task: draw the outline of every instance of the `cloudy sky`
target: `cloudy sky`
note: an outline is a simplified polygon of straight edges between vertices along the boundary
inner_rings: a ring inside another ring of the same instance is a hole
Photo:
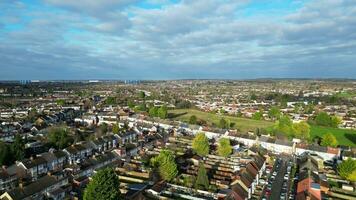
[[[287,78],[293,77],[324,78],[328,77],[345,78],[356,78],[356,0],[322,0],[318,1],[276,0],[152,0],[0,0],[0,79],[40,79],[44,80],[55,79],[172,79],[199,78],[240,79],[270,77]]]

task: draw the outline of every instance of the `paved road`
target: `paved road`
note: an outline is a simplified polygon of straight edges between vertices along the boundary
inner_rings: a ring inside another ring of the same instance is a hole
[[[284,176],[286,172],[287,165],[287,161],[285,159],[281,159],[281,162],[279,170],[277,173],[276,177],[273,183],[272,182],[271,196],[268,198],[271,200],[278,200],[280,199],[281,191],[284,181]]]

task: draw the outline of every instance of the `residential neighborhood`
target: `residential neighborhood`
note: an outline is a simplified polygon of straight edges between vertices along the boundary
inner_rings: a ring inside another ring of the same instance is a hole
[[[201,86],[197,96],[185,92],[186,88],[198,88],[204,81],[171,82],[159,83],[151,82],[136,84],[130,84],[118,82],[80,83],[54,83],[50,86],[43,83],[29,83],[25,84],[4,82],[0,86],[2,88],[0,136],[1,140],[1,160],[0,199],[8,200],[27,199],[84,199],[90,184],[95,182],[95,176],[108,169],[112,169],[119,182],[118,188],[121,198],[128,199],[331,199],[351,199],[356,198],[354,171],[350,171],[350,176],[342,173],[340,166],[355,162],[356,156],[354,122],[355,116],[355,99],[340,99],[334,103],[322,100],[325,96],[338,94],[334,84],[318,93],[322,98],[315,104],[315,98],[321,98],[297,88],[289,90],[285,86],[282,92],[298,96],[299,101],[290,96],[292,101],[264,100],[267,89],[257,83],[246,84],[240,89],[236,88],[237,97],[214,91],[202,92],[212,86]],[[322,136],[330,133],[313,133],[314,129],[321,132],[325,129],[338,131],[331,134],[330,138]],[[229,88],[233,83],[222,83],[218,81],[214,87]],[[323,121],[323,115],[337,121],[336,125]],[[354,82],[343,83],[344,88],[356,86]],[[160,94],[156,94],[158,84],[165,87]],[[175,88],[175,93],[170,93],[168,88]],[[215,100],[209,104],[202,99]],[[261,116],[257,118],[255,112],[261,112]],[[349,102],[340,106],[337,102]],[[347,131],[344,135],[332,135]],[[255,100],[251,100],[251,89]],[[179,92],[180,97],[172,101]],[[40,90],[32,90],[33,86]]]

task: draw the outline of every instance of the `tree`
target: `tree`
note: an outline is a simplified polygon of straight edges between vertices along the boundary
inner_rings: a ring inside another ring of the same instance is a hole
[[[288,116],[281,116],[277,122],[275,124],[273,128],[274,133],[277,134],[282,134],[286,135],[290,137],[293,137],[294,133],[293,124],[291,120]]]
[[[57,100],[56,101],[57,105],[62,106],[65,104],[65,100],[63,99],[59,99]]]
[[[189,123],[192,124],[196,124],[197,122],[197,117],[195,115],[191,115],[189,119]]]
[[[195,152],[200,156],[206,156],[209,152],[209,143],[208,139],[205,134],[204,132],[199,132],[201,133],[197,133],[197,134],[193,140],[192,143],[192,147],[194,151]]]
[[[201,189],[206,190],[209,188],[209,180],[207,174],[207,172],[203,163],[199,163],[199,167],[197,177],[195,184],[195,188],[197,189]]]
[[[132,109],[135,107],[135,104],[131,101],[129,99],[128,103],[128,107]]]
[[[103,134],[103,135],[107,133],[108,131],[108,124],[104,123],[101,123],[99,127],[101,134]]]
[[[137,110],[140,111],[146,112],[147,111],[147,107],[145,103],[141,103],[141,104],[137,106]]]
[[[155,106],[152,106],[149,110],[149,115],[152,117],[157,117],[158,115],[158,110],[159,108]]]
[[[263,119],[263,115],[261,111],[257,111],[259,112],[255,112],[252,116],[252,119],[257,120],[262,120]]]
[[[166,119],[168,115],[168,110],[166,106],[161,106],[158,110],[158,116],[162,119]]]
[[[232,151],[232,146],[231,148],[230,140],[227,138],[222,138],[219,140],[218,149],[218,154],[221,156],[226,157],[230,155]]]
[[[356,160],[352,160],[351,158],[346,159],[348,160],[341,161],[343,162],[339,164],[337,168],[338,170],[338,172],[341,177],[350,181],[356,181]]]
[[[303,140],[309,140],[310,138],[310,127],[305,121],[301,121],[301,122],[293,124],[294,134],[295,132],[295,137],[300,139]]]
[[[114,97],[110,97],[110,96],[106,98],[105,103],[105,104],[109,105],[113,105],[116,104],[116,98]]]
[[[316,124],[322,126],[332,126],[333,122],[332,123],[332,118],[325,112],[321,112],[316,116],[315,120]]]
[[[139,97],[142,99],[143,99],[147,96],[146,95],[144,91],[140,91],[139,93]]]
[[[268,112],[268,116],[272,119],[274,120],[279,118],[279,117],[281,113],[279,108],[275,106],[271,108]]]
[[[49,129],[48,139],[51,145],[58,149],[62,149],[68,147],[73,142],[73,138],[71,138],[68,134],[68,133],[67,129],[60,127],[53,127]]]
[[[92,181],[90,181],[86,188],[84,192],[84,200],[112,200],[125,199],[121,196],[119,188],[120,186],[119,180],[115,172],[112,168],[107,168],[97,172],[92,178]]]
[[[332,116],[331,119],[330,126],[336,128],[338,128],[339,124],[343,121],[338,117],[336,116]]]
[[[25,143],[20,135],[16,134],[18,135],[15,135],[14,143],[11,146],[11,151],[16,161],[17,160],[22,160],[25,156]]]
[[[116,123],[117,124],[113,124],[112,129],[112,131],[114,134],[118,134],[120,129],[118,124]]]
[[[186,175],[188,176],[183,176],[183,185],[186,187],[192,188],[194,185],[195,181],[195,177],[190,175]]]
[[[219,128],[226,129],[230,128],[230,124],[229,120],[224,119],[226,118],[221,118],[219,122]]]
[[[14,161],[13,158],[10,146],[7,144],[1,141],[0,142],[0,163],[1,167],[3,165],[8,165],[12,163]]]
[[[161,150],[159,155],[151,159],[151,165],[156,168],[158,167],[159,171],[160,174],[163,179],[167,181],[171,181],[174,177],[175,178],[178,173],[177,166],[175,162],[175,157],[172,151],[166,150]]]
[[[321,142],[322,147],[323,146],[327,146],[336,147],[337,145],[338,144],[336,139],[334,135],[330,133],[326,133],[328,134],[323,135]]]

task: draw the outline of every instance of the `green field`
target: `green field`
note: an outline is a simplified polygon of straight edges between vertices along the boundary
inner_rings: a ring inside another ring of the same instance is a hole
[[[208,125],[212,125],[212,123],[217,124],[219,124],[220,119],[223,118],[230,121],[231,123],[235,123],[234,128],[238,129],[243,132],[251,131],[255,131],[257,127],[258,128],[266,128],[271,126],[274,124],[271,122],[265,121],[261,121],[244,118],[240,118],[236,117],[221,115],[210,113],[205,112],[192,109],[179,109],[175,110],[169,110],[169,116],[176,120],[182,121],[185,122],[189,122],[190,116],[194,115],[199,119],[205,120],[208,124]]]
[[[325,134],[330,132],[331,133],[335,136],[338,142],[338,144],[343,145],[349,146],[356,147],[356,130],[343,129],[331,128],[327,127],[323,127],[311,125],[311,137],[313,138],[317,136],[321,137]]]
[[[188,122],[190,117],[194,115],[199,119],[205,120],[209,125],[215,124],[219,124],[219,119],[224,118],[235,124],[233,128],[239,129],[241,132],[254,131],[258,128],[266,128],[270,130],[274,122],[255,120],[244,118],[235,117],[210,113],[205,112],[192,109],[178,109],[174,110],[169,110],[169,114],[170,118],[184,122]],[[330,133],[334,134],[337,139],[339,144],[349,146],[356,147],[356,130],[352,130],[340,129],[311,125],[311,139],[317,136],[322,137],[326,133],[330,132]]]

